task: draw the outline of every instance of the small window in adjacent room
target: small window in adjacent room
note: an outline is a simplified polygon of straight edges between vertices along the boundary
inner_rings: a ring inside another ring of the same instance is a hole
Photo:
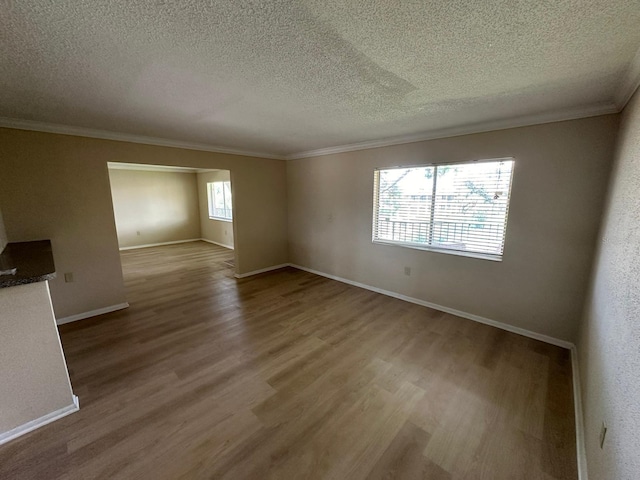
[[[230,221],[232,220],[232,203],[231,186],[230,181],[207,182],[209,218]]]
[[[501,261],[504,248],[512,175],[514,162],[511,158],[459,163],[437,164],[413,167],[398,167],[375,170],[374,178],[373,242],[396,245]]]

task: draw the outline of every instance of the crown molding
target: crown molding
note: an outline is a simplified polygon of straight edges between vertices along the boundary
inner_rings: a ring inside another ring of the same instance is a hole
[[[622,81],[615,96],[615,102],[620,111],[624,108],[640,85],[640,47],[631,62],[627,71],[624,76]]]
[[[292,160],[341,153],[390,146],[471,134],[549,123],[571,120],[609,114],[619,113],[619,108],[613,103],[601,103],[582,107],[506,119],[497,120],[443,129],[429,131],[421,133],[363,142],[330,147],[296,153],[285,156],[285,160]]]
[[[460,126],[383,139],[354,143],[283,155],[278,155],[269,153],[238,150],[204,144],[194,143],[151,137],[56,124],[0,117],[0,127],[44,132],[145,144],[219,153],[282,160],[292,160],[369,149],[472,134],[571,120],[609,114],[620,113],[620,103],[600,103],[587,106],[537,114]],[[640,80],[640,55],[636,55],[635,69],[639,74],[634,79],[635,85],[625,100],[628,101]],[[633,78],[631,74],[627,78]]]
[[[7,128],[85,137],[119,141],[150,145],[185,149],[218,153],[271,159],[284,160],[283,156],[262,152],[249,151],[198,143],[189,142],[117,132],[58,124],[10,118],[6,117],[0,117],[0,127]]]

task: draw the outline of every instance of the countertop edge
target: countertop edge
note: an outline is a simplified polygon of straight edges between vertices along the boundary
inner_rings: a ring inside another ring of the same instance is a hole
[[[22,285],[46,281],[56,278],[56,272],[50,240],[36,240],[38,241],[18,242],[9,242],[0,254],[0,270],[7,270],[16,269],[15,275],[4,275],[0,276],[0,288],[7,288]]]

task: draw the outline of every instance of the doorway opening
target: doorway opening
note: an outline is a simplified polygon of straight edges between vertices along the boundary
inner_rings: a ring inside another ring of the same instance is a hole
[[[118,243],[120,251],[201,241],[228,249],[225,262],[232,275],[235,271],[235,252],[232,178],[230,170],[210,169],[201,169],[186,167],[108,162],[108,169]]]

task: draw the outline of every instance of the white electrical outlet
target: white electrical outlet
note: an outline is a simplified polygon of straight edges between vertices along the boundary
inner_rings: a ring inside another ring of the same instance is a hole
[[[71,272],[66,272],[68,273],[64,273],[64,277],[65,283],[70,283],[74,281],[73,278],[73,273]]]
[[[404,273],[406,276],[410,276],[411,274],[411,268],[407,266],[405,267],[404,268]]]
[[[599,438],[600,442],[600,448],[603,449],[604,444],[607,431],[607,427],[606,422],[603,421],[602,423],[601,430]]]

